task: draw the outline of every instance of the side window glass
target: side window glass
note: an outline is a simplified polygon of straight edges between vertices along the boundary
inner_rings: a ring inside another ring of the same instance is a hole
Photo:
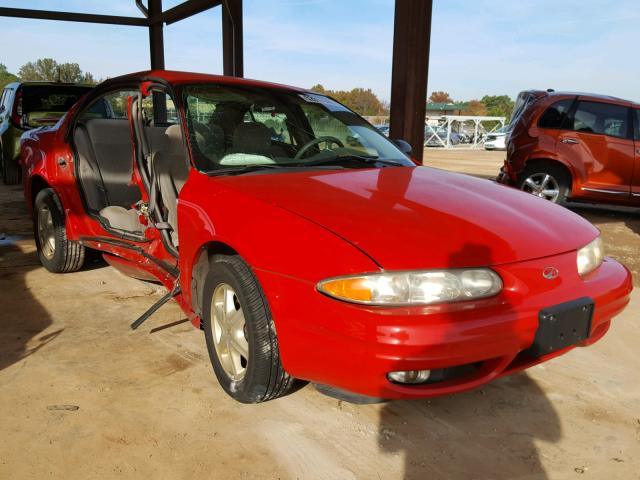
[[[11,108],[11,101],[13,90],[9,89],[5,89],[3,93],[2,101],[1,105],[5,106],[3,114],[4,113],[10,116]]]
[[[640,109],[635,108],[637,109],[634,109],[634,114],[635,134],[635,140],[640,141]]]
[[[157,126],[167,126],[179,123],[177,110],[172,98],[167,94],[156,92],[153,94],[143,98],[142,102],[145,118],[150,125]]]
[[[573,124],[573,130],[580,132],[587,133],[602,134],[616,137],[627,138],[628,132],[628,108],[623,106],[603,103],[582,101],[578,103],[578,106],[574,115]]]
[[[547,109],[540,118],[538,124],[538,128],[560,129],[565,122],[568,111],[573,103],[573,99],[565,99],[554,103],[549,107]]]
[[[97,118],[102,119],[107,119],[122,120],[127,118],[127,106],[128,96],[135,95],[135,91],[123,91],[112,92],[98,98],[86,109],[81,113],[79,118],[84,121]]]

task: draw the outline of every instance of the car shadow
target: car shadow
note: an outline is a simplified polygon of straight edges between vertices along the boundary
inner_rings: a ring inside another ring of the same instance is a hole
[[[490,479],[548,478],[535,442],[556,442],[561,439],[562,430],[558,414],[540,386],[525,372],[495,380],[477,389],[462,393],[428,399],[386,402],[382,407],[379,415],[378,447],[383,452],[404,457],[403,479],[445,478],[450,479]],[[453,267],[468,265],[492,265],[492,251],[484,245],[468,243],[449,257],[449,265]],[[500,335],[515,339],[514,356],[527,340],[519,331],[512,330],[513,324],[506,321]],[[437,347],[418,347],[408,355],[414,358],[442,354],[442,350],[433,354]],[[507,316],[512,309],[513,299],[504,293],[501,311]],[[449,313],[450,319],[437,322],[452,325],[463,320],[454,313]],[[465,353],[453,344],[450,355]],[[438,331],[439,338],[447,338],[447,332]],[[450,337],[452,342],[460,338],[452,333]],[[403,370],[399,362],[397,370]]]
[[[610,206],[599,204],[584,204],[567,202],[564,206],[576,213],[582,216],[593,223],[607,223],[622,222],[634,233],[640,236],[640,208],[634,207]]]
[[[52,324],[51,315],[35,296],[33,287],[27,280],[32,272],[43,268],[38,259],[33,240],[33,226],[24,201],[22,187],[0,185],[0,367],[0,371],[25,359],[51,343],[62,333],[63,329],[45,332]]]
[[[433,478],[454,479],[480,479],[509,480],[523,478],[548,479],[535,442],[556,442],[560,440],[562,431],[558,414],[542,389],[525,372],[500,379],[473,391],[429,400],[395,401],[384,404],[379,416],[378,445],[382,452],[403,455],[404,467],[402,478],[407,480]]]
[[[2,308],[0,312],[0,371],[28,357],[55,340],[58,335],[62,333],[63,328],[43,335],[44,331],[53,323],[48,311],[34,296],[26,278],[31,271],[42,268],[37,258],[35,251],[27,252],[19,245],[0,241],[0,304]]]

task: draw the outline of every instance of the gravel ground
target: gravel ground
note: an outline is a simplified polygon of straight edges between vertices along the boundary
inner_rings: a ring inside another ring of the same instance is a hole
[[[282,399],[257,406],[239,405],[228,398],[217,384],[210,367],[202,333],[192,328],[176,305],[170,302],[135,333],[127,325],[163,294],[157,286],[130,279],[97,261],[78,274],[52,275],[39,266],[19,187],[0,187],[0,478],[23,479],[61,478],[372,479],[640,479],[640,362],[638,355],[640,296],[634,293],[630,307],[617,318],[609,334],[592,348],[578,349],[558,359],[468,393],[430,400],[354,405],[323,396],[310,386]],[[640,232],[636,211],[575,209],[601,227],[610,252],[637,270]],[[478,155],[463,153],[470,174],[476,169],[490,171],[487,161],[499,162],[499,153]]]

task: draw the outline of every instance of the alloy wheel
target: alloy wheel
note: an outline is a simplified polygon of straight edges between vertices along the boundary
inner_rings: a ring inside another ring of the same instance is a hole
[[[246,323],[243,311],[236,293],[230,285],[222,283],[215,288],[212,300],[212,330],[216,354],[221,365],[228,377],[235,382],[244,379],[249,358],[249,347],[246,334]]]
[[[49,260],[53,258],[55,254],[55,228],[51,211],[48,206],[42,205],[38,211],[37,224],[39,241],[42,254]]]
[[[522,190],[528,193],[553,202],[557,201],[560,195],[560,187],[557,180],[552,175],[543,172],[539,173],[535,173],[526,178],[522,185]]]

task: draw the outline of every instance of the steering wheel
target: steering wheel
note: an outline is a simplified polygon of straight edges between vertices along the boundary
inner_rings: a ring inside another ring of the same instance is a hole
[[[338,138],[331,136],[320,136],[308,142],[300,148],[293,159],[301,159],[306,152],[312,147],[318,144],[323,143],[327,143],[327,146],[331,144],[335,144],[342,148],[345,146]]]

